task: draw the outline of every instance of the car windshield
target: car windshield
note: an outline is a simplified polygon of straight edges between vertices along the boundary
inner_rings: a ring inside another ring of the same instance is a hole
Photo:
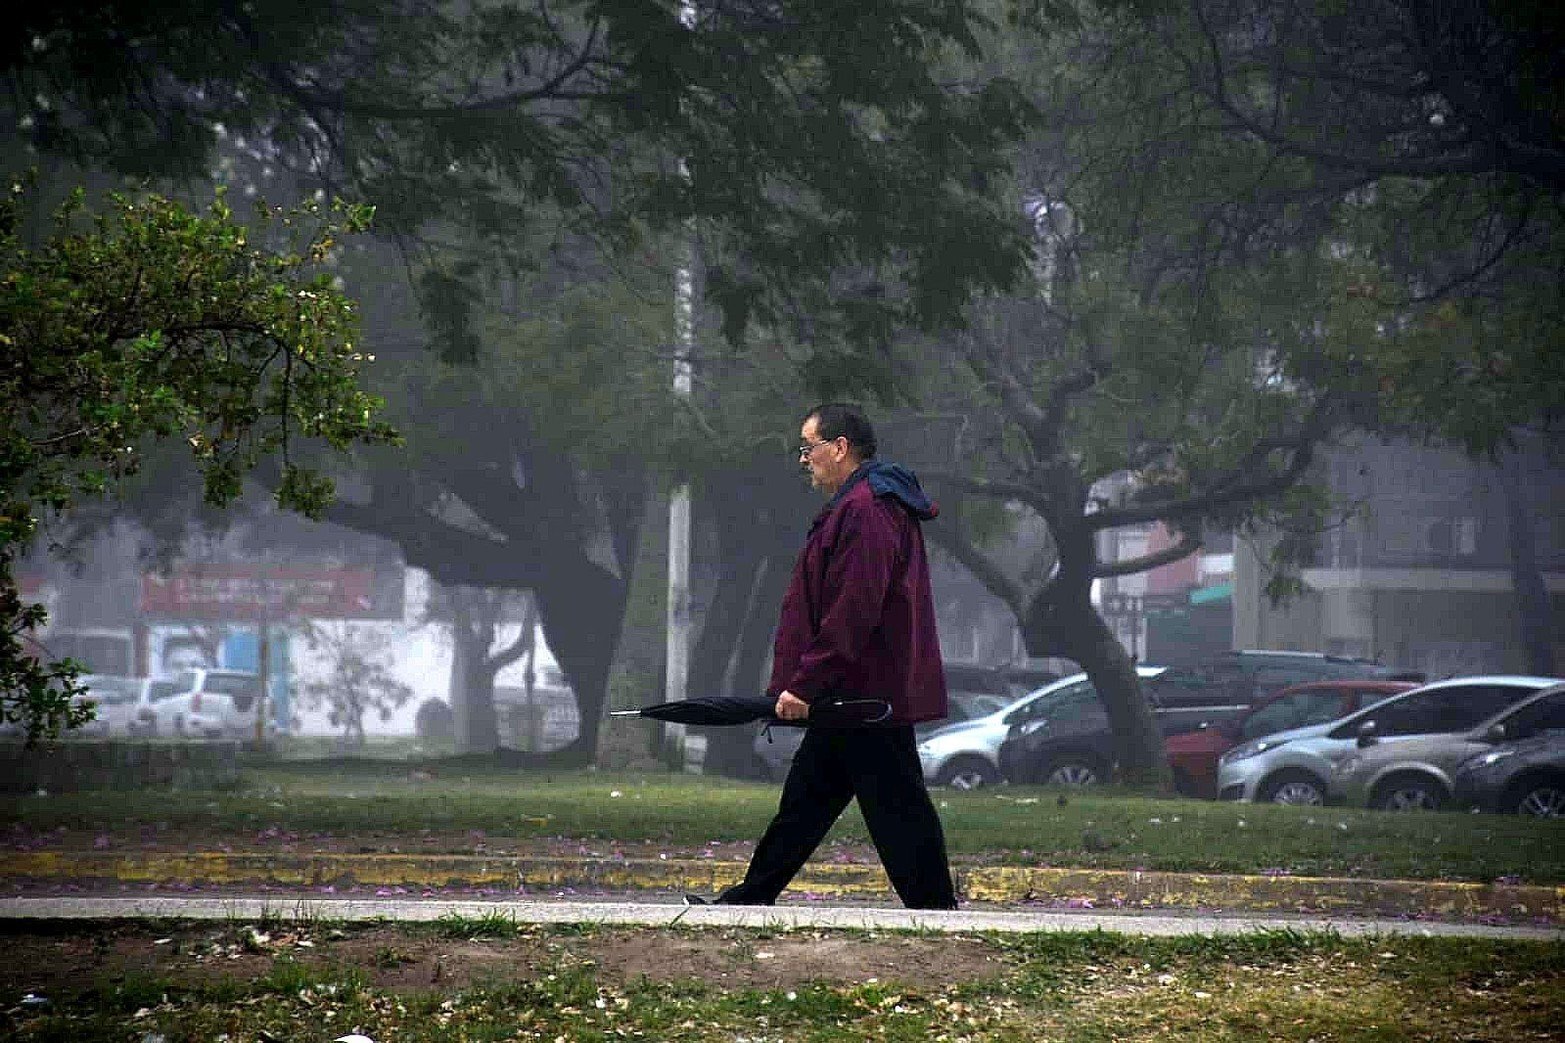
[[[947,722],[958,722],[988,715],[1002,709],[1012,701],[1007,698],[989,693],[965,692],[950,692]]]
[[[1102,713],[1102,708],[1096,694],[1095,688],[1089,680],[1081,679],[1041,694],[1020,706],[1005,719],[1012,724],[1019,722],[1045,718],[1053,720],[1074,720],[1093,713]]]
[[[135,701],[139,691],[139,683],[133,678],[98,677],[86,679],[87,698],[101,705],[121,704]]]
[[[208,673],[203,690],[224,694],[253,696],[259,692],[259,679],[256,675]]]
[[[1290,693],[1258,708],[1243,721],[1240,732],[1240,740],[1247,740],[1281,731],[1327,722],[1341,716],[1346,705],[1341,693],[1325,690],[1314,690]]]

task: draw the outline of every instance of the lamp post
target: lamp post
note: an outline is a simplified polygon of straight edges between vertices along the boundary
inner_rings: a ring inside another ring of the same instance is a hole
[[[669,516],[666,671],[665,700],[675,701],[687,698],[688,690],[691,618],[689,579],[691,515],[690,487],[688,481],[677,482],[670,495]],[[680,264],[674,276],[675,338],[673,389],[676,398],[687,401],[692,395],[692,357],[694,345],[694,228],[687,226]],[[668,724],[665,731],[665,742],[686,758],[687,767],[701,751],[690,747],[695,737],[687,736],[684,724]],[[682,0],[678,19],[687,30],[694,31],[697,11],[693,0]],[[680,175],[688,180],[689,174],[685,159],[679,159]]]

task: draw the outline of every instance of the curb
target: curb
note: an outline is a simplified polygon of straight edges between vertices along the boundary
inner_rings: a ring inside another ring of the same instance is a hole
[[[0,899],[0,920],[100,921],[128,919],[315,922],[435,922],[452,916],[473,919],[501,917],[518,924],[629,925],[696,928],[735,927],[766,930],[816,929],[899,930],[931,934],[984,933],[1096,932],[1146,937],[1231,936],[1281,931],[1335,934],[1342,937],[1457,937],[1549,942],[1565,941],[1565,928],[1383,919],[1341,919],[1268,916],[1219,917],[1147,913],[971,909],[938,912],[863,906],[792,903],[769,907],[723,906],[682,907],[672,902],[562,901],[551,899],[498,900],[205,897],[138,896],[132,897],[57,896]]]
[[[216,885],[267,884],[315,887],[349,885],[377,887],[484,887],[526,892],[637,891],[714,893],[742,879],[744,863],[681,859],[625,860],[389,854],[306,854],[203,852],[167,855],[37,851],[0,854],[0,878]],[[1080,909],[1167,909],[1466,919],[1500,918],[1565,924],[1565,887],[1481,883],[1021,867],[962,867],[954,867],[958,893],[971,902],[1007,905],[1028,904]],[[811,863],[796,877],[791,890],[829,897],[895,900],[879,863],[847,865]]]

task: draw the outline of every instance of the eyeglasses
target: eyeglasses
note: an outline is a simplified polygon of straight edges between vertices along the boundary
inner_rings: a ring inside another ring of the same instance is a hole
[[[800,445],[798,448],[798,457],[802,459],[806,458],[812,454],[814,450],[823,445],[836,441],[836,439],[824,439],[813,443]]]

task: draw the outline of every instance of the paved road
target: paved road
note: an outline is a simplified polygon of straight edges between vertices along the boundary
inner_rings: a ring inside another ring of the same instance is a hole
[[[1243,934],[1269,930],[1328,931],[1344,936],[1457,936],[1523,940],[1565,941],[1565,927],[1245,914],[1227,915],[986,909],[933,912],[854,905],[782,905],[770,907],[683,906],[674,901],[553,899],[493,900],[328,898],[238,894],[221,896],[37,896],[0,898],[0,919],[97,919],[162,918],[248,920],[264,918],[349,921],[374,920],[429,921],[452,915],[473,918],[500,914],[521,923],[566,923],[813,928],[896,929],[946,933],[968,932],[1101,931],[1150,936]]]

